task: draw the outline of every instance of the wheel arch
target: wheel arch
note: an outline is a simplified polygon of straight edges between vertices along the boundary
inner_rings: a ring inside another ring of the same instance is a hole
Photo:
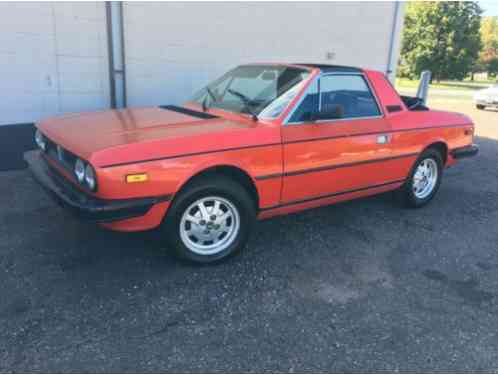
[[[443,165],[446,165],[446,161],[447,163],[449,149],[447,144],[443,141],[441,140],[437,140],[427,145],[422,151],[422,153],[427,150],[430,149],[434,149],[438,151],[441,155],[443,163]]]
[[[255,211],[259,210],[259,193],[254,180],[249,173],[240,167],[228,164],[220,164],[206,167],[203,169],[197,171],[193,174],[180,185],[175,196],[176,196],[187,187],[202,178],[205,178],[209,176],[224,176],[229,178],[240,184],[244,188],[248,191],[254,203]]]

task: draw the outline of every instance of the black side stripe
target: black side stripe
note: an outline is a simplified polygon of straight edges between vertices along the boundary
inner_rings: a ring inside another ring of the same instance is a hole
[[[149,162],[172,159],[176,158],[193,156],[230,151],[273,146],[280,146],[289,144],[310,142],[341,138],[365,136],[370,135],[385,134],[386,131],[382,132],[375,132],[358,134],[327,137],[309,139],[299,140],[282,143],[277,143],[258,145],[246,146],[222,149],[177,155],[148,159],[119,163],[111,164],[100,166],[100,168],[106,168],[131,164]],[[395,130],[390,130],[386,133],[393,133],[406,132],[420,130],[429,130],[441,128],[453,128],[467,126],[471,126],[471,124],[464,124],[460,125],[452,125],[423,128],[415,128]]]
[[[209,151],[204,151],[193,153],[183,154],[157,158],[145,159],[134,161],[119,163],[104,165],[99,168],[107,168],[127,165],[132,164],[150,162],[164,160],[186,157],[211,154],[230,151],[234,151],[255,148],[275,146],[280,146],[282,143],[273,143],[271,144],[255,145],[238,147],[222,149],[215,150]]]
[[[364,191],[368,190],[405,182],[405,179],[391,181],[381,184],[376,185],[372,185],[365,187],[354,189],[337,192],[329,194],[312,197],[300,200],[292,201],[284,203],[279,205],[267,207],[262,208],[261,211],[265,211],[299,204],[306,203],[317,200],[325,199],[347,194]]]
[[[471,124],[462,124],[460,125],[448,125],[431,127],[411,128],[407,129],[387,130],[380,132],[371,132],[355,134],[338,135],[336,136],[322,137],[307,139],[302,139],[293,141],[285,142],[285,144],[305,143],[308,142],[336,139],[344,138],[365,136],[382,134],[391,133],[398,133],[429,130],[445,128],[457,128],[467,126],[471,126]]]
[[[201,112],[187,108],[173,105],[166,105],[162,106],[158,106],[160,108],[181,113],[187,115],[203,119],[209,119],[218,118],[218,116],[203,112]]]
[[[255,177],[256,180],[263,180],[285,176],[285,177],[294,176],[310,173],[336,169],[343,168],[351,167],[359,165],[368,164],[386,161],[394,160],[411,157],[418,156],[418,153],[411,153],[389,157],[361,161],[349,163],[339,164],[332,165],[314,168],[287,172],[283,174],[275,174],[259,176]]]
[[[418,155],[418,153],[409,153],[411,154],[406,154],[390,157],[381,158],[361,161],[349,163],[339,164],[309,169],[303,170],[299,170],[285,173],[284,176],[293,176],[303,174],[335,169],[351,167],[364,164],[368,164],[386,161],[399,159],[411,157]]]
[[[269,179],[278,178],[282,177],[284,175],[281,173],[274,173],[276,174],[264,175],[260,176],[256,176],[255,179],[259,181],[261,180],[265,180]]]

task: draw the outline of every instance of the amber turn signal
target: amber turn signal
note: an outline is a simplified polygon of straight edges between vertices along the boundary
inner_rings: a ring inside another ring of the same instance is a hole
[[[129,183],[144,182],[148,180],[148,175],[145,173],[141,173],[139,174],[135,174],[127,175],[126,178],[126,182]]]

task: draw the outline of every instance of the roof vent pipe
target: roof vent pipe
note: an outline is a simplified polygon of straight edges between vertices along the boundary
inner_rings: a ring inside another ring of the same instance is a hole
[[[109,70],[110,92],[110,104],[112,108],[121,108],[126,107],[127,103],[126,90],[126,76],[125,53],[124,39],[123,16],[123,3],[115,1],[109,2],[108,0],[105,4],[106,8],[107,33],[108,49]]]
[[[417,91],[416,97],[420,99],[422,101],[423,105],[426,105],[428,93],[429,86],[431,79],[431,72],[428,70],[426,70],[421,73],[419,85]]]

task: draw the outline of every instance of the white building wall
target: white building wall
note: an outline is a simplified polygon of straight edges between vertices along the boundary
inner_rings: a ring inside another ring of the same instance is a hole
[[[310,2],[294,3],[144,3],[132,2],[124,4],[124,23],[127,73],[128,105],[150,105],[180,103],[186,99],[196,90],[228,69],[239,64],[261,61],[319,62],[359,66],[383,71],[387,70],[395,4],[391,2],[314,3]],[[397,21],[402,20],[402,8]]]
[[[393,25],[394,3],[383,2],[317,3],[308,2],[296,3],[225,3],[136,2],[124,4],[124,31],[128,105],[150,105],[180,103],[205,84],[238,64],[260,61],[320,62],[360,66],[386,71]],[[0,125],[30,122],[55,114],[110,108],[109,75],[105,2],[0,2],[0,86],[2,93],[0,104]],[[403,7],[401,4],[395,42],[395,51],[392,61],[395,68],[398,56]]]
[[[2,92],[0,103],[0,125],[35,121],[46,116],[69,112],[101,109],[109,107],[109,88],[108,75],[107,40],[104,3],[71,3],[1,2],[0,7],[0,85]]]
[[[400,55],[401,49],[402,36],[402,32],[404,24],[405,6],[405,2],[398,2],[396,8],[396,4],[393,4],[392,17],[392,30],[391,34],[392,42],[392,52],[390,58],[390,72],[388,76],[392,83],[394,84],[396,76],[396,72]]]

